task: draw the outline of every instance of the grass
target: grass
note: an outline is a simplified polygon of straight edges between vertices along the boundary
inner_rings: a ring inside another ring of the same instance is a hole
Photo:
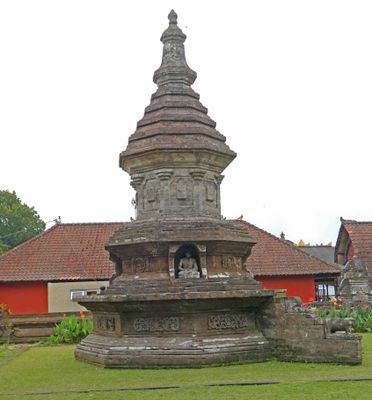
[[[7,347],[9,346],[1,346],[0,349],[0,362],[5,359],[9,357],[12,353],[12,350]]]
[[[91,399],[153,399],[204,399],[244,399],[248,397],[256,399],[335,399],[340,400],[357,398],[361,400],[372,398],[372,381],[346,382],[318,382],[330,379],[347,379],[372,378],[372,334],[363,334],[363,364],[358,366],[348,366],[332,364],[291,363],[274,361],[270,362],[197,369],[137,370],[116,370],[104,369],[75,361],[73,356],[74,346],[40,347],[33,347],[0,367],[0,399],[9,399],[13,398],[54,400]],[[104,390],[112,388],[131,388],[145,386],[166,386],[175,385],[181,387],[176,389],[125,391],[111,391],[87,393],[59,393],[39,395],[21,395],[32,392],[56,392],[91,389]],[[207,384],[240,382],[279,381],[281,384],[258,386],[238,386],[206,387]]]
[[[0,365],[19,353],[23,350],[23,346],[19,346],[11,344],[6,344],[8,343],[0,345]]]
[[[233,387],[200,388],[196,387],[167,390],[161,390],[142,392],[131,391],[125,392],[97,393],[38,395],[16,396],[0,396],[1,399],[44,400],[120,400],[195,400],[240,400],[244,399],[265,400],[288,400],[292,399],[311,400],[317,399],[336,400],[370,400],[372,385],[368,382],[342,382],[340,383],[324,383],[286,384],[267,386]]]

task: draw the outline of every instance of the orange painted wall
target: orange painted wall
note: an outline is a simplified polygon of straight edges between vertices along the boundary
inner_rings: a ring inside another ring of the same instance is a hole
[[[315,286],[314,277],[310,276],[297,276],[275,277],[266,277],[256,276],[255,279],[262,283],[262,286],[267,289],[287,289],[287,296],[297,296],[301,298],[304,303],[307,303],[315,300]]]
[[[48,313],[48,301],[47,282],[16,282],[8,283],[0,282],[0,303],[6,304],[13,314]]]

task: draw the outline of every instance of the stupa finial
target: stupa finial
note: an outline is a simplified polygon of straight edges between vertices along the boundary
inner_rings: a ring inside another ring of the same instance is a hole
[[[169,26],[163,33],[160,40],[164,43],[163,50],[162,63],[158,70],[155,71],[153,80],[159,87],[161,86],[168,85],[173,83],[178,84],[183,84],[189,86],[196,80],[196,74],[187,64],[185,56],[184,43],[186,36],[182,31],[177,24],[177,13],[172,9],[168,16],[169,22]]]
[[[178,16],[176,12],[172,9],[168,15],[169,23],[169,24],[173,24],[177,25],[177,20]]]

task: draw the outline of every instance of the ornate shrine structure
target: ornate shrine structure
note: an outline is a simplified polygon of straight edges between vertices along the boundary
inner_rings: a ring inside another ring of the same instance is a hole
[[[280,359],[360,363],[360,338],[345,331],[341,334],[328,333],[325,323],[304,311],[296,299],[278,297],[276,292],[262,289],[259,283],[251,277],[247,260],[255,242],[239,224],[221,218],[220,187],[224,170],[237,155],[226,144],[225,137],[216,130],[216,123],[207,115],[207,109],[199,102],[199,96],[191,87],[197,75],[187,64],[184,47],[186,37],[178,26],[176,13],[172,10],[169,15],[169,26],[162,35],[163,53],[161,66],[154,72],[154,81],[158,87],[129,141],[127,148],[120,155],[120,165],[131,177],[131,184],[136,192],[136,220],[127,223],[108,240],[106,247],[115,266],[115,273],[108,288],[99,295],[77,300],[93,313],[94,332],[78,345],[75,354],[77,359],[109,367],[150,367],[195,366],[248,361],[263,361],[276,357]]]

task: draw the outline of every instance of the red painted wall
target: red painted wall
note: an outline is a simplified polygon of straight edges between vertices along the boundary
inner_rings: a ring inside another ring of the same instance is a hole
[[[0,282],[0,303],[6,304],[7,306],[13,314],[48,313],[48,299],[47,282],[16,282],[8,283]]]
[[[261,285],[267,289],[287,289],[287,296],[297,296],[301,298],[304,303],[307,303],[315,300],[315,286],[314,277],[310,276],[297,276],[275,277],[264,277],[258,276],[254,278],[263,284]]]
[[[347,261],[350,261],[353,257],[355,253],[355,251],[354,247],[352,243],[350,243],[347,250],[347,260],[345,263],[345,265]]]

